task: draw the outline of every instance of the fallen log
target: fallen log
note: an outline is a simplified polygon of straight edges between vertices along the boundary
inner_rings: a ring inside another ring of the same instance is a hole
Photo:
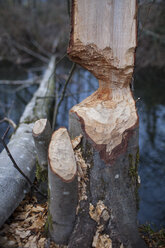
[[[84,157],[90,165],[87,186],[86,200],[79,201],[80,208],[76,220],[76,225],[69,241],[68,248],[81,247],[105,247],[104,239],[114,248],[125,247],[134,248],[145,247],[145,246],[139,235],[137,225],[138,185],[139,186],[137,169],[139,156],[138,143],[138,116],[136,110],[135,104],[130,87],[134,66],[134,62],[136,42],[136,15],[137,11],[136,0],[118,0],[110,1],[104,0],[102,1],[96,0],[73,1],[72,12],[72,29],[68,53],[71,59],[90,71],[99,81],[99,89],[79,104],[73,107],[70,112],[69,128],[72,139],[82,133],[83,137],[82,146]]]
[[[54,69],[55,58],[52,57],[39,87],[32,99],[27,106],[20,120],[20,122],[8,145],[8,147],[18,166],[24,173],[27,176],[33,181],[35,177],[36,153],[35,147],[32,135],[32,129],[35,121],[38,119],[48,117],[51,111],[51,106],[53,102],[52,98],[45,98],[39,99],[36,97],[40,96],[42,97],[52,95],[54,91],[54,84],[52,76]],[[29,191],[30,187],[24,177],[14,168],[12,163],[5,150],[3,150],[0,155],[0,197],[1,201],[0,208],[0,226],[3,224],[16,208],[22,200],[27,192]]]
[[[49,208],[48,219],[49,233],[52,240],[58,244],[67,244],[72,231],[75,220],[77,203],[77,167],[72,146],[71,141],[66,128],[61,128],[53,133],[49,147],[48,151],[49,167],[48,173],[49,195]]]

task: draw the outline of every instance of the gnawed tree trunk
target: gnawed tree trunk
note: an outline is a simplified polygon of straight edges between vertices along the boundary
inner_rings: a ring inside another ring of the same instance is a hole
[[[48,217],[47,221],[49,226],[49,232],[52,239],[54,241],[58,244],[67,244],[72,231],[75,220],[77,203],[77,167],[72,146],[70,138],[66,129],[65,128],[61,128],[53,133],[49,147],[48,151],[49,167],[48,173],[49,193],[49,210]]]
[[[44,118],[50,115],[53,101],[49,96],[52,96],[54,91],[54,82],[52,76],[54,69],[55,58],[52,57],[38,89],[35,93],[32,99],[26,107],[16,131],[13,135],[8,145],[8,147],[19,168],[23,171],[25,175],[29,177],[32,183],[35,177],[36,153],[34,142],[32,136],[32,129],[35,121],[39,118]],[[30,186],[22,175],[14,168],[12,163],[5,150],[3,150],[0,155],[0,199],[1,203],[0,206],[0,227],[4,223],[13,212],[19,204],[23,199],[30,188]]]
[[[82,147],[85,159],[90,165],[88,176],[86,199],[81,201],[75,227],[69,242],[69,248],[80,247],[106,247],[103,241],[105,237],[113,248],[124,247],[135,248],[144,247],[144,242],[140,239],[137,226],[138,184],[138,176],[137,167],[139,154],[138,145],[138,116],[136,110],[135,104],[130,87],[134,65],[135,50],[136,44],[136,13],[137,11],[136,0],[116,0],[112,1],[102,0],[74,0],[72,8],[72,29],[69,49],[68,51],[70,58],[94,74],[99,81],[99,89],[79,104],[73,107],[70,112],[70,133],[73,138],[81,133],[83,136],[83,142]],[[102,210],[106,210],[106,216],[104,216],[105,211]],[[104,244],[99,246],[102,241]]]

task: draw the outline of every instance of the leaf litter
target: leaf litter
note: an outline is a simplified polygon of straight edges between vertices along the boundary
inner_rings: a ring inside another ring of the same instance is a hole
[[[57,245],[48,238],[45,229],[46,219],[47,221],[48,206],[47,202],[43,203],[39,203],[36,197],[29,194],[27,194],[24,200],[20,204],[11,216],[6,222],[0,229],[0,248],[67,248],[67,246]],[[99,248],[112,248],[112,242],[109,236],[105,234],[102,234],[103,226],[100,221],[102,217],[106,222],[110,216],[105,205],[100,200],[95,208],[91,203],[89,209],[90,217],[95,220],[98,224],[97,229],[95,235],[93,239],[92,247]],[[87,172],[90,165],[86,163],[83,158],[81,149],[79,145],[82,139],[82,135],[75,138],[72,143],[78,168],[78,187],[79,201],[87,199],[86,192],[86,185],[89,179],[88,178]],[[142,237],[150,247],[151,242],[148,237],[144,239],[143,233]],[[163,248],[165,246],[161,244],[157,246]],[[164,239],[165,236],[161,235],[164,237],[158,239],[159,241]]]
[[[46,220],[47,220],[48,206],[47,202],[43,203],[39,203],[36,197],[29,194],[27,194],[24,200],[20,204],[11,216],[1,228],[0,231],[0,248],[59,248],[65,248],[68,246],[57,245],[48,238],[45,228]],[[77,136],[73,142],[73,146],[75,153],[76,161],[79,168],[78,176],[79,186],[79,197],[81,194],[84,199],[86,190],[86,186],[84,182],[87,180],[86,175],[87,166],[84,161],[81,154],[80,147],[78,150],[77,148],[81,141],[83,135]]]
[[[47,217],[48,207],[47,202],[40,204],[37,199],[35,195],[31,197],[29,193],[24,200],[20,204],[17,208],[12,215],[2,227],[0,230],[0,247],[3,248],[44,248],[48,247],[53,248],[63,248],[67,246],[61,246],[57,245],[53,242],[51,242],[47,236],[45,229],[45,225]],[[49,242],[49,247],[48,245]]]

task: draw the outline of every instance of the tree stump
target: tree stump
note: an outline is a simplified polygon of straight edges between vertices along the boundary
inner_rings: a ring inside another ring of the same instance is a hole
[[[51,126],[50,127],[50,122],[46,119],[40,119],[35,122],[33,129],[33,137],[35,144],[37,153],[38,161],[39,164],[43,170],[46,169],[47,171],[48,164],[48,160],[47,156],[48,152],[48,148],[52,133]]]
[[[138,233],[137,220],[138,190],[139,185],[137,168],[139,155],[138,140],[138,117],[134,101],[130,87],[134,65],[137,30],[136,23],[136,15],[137,11],[136,0],[104,0],[102,1],[96,0],[73,1],[72,10],[72,29],[68,53],[71,59],[90,71],[99,81],[99,89],[79,104],[73,107],[70,112],[69,130],[72,138],[82,134],[83,136],[82,148],[84,157],[90,165],[88,173],[87,194],[87,199],[79,202],[80,205],[75,227],[69,242],[68,248],[80,247],[82,248],[93,247],[106,247],[106,242],[114,248],[124,247],[135,248],[133,247],[141,248],[145,246]]]
[[[51,239],[58,244],[67,244],[70,236],[72,232],[75,220],[77,204],[77,167],[72,146],[71,141],[66,128],[61,128],[53,133],[49,147],[48,151],[49,167],[48,173],[49,193],[49,210],[48,219],[49,231]]]

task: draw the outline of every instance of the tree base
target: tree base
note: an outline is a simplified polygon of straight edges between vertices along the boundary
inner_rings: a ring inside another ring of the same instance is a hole
[[[111,243],[113,248],[125,247],[134,248],[141,248],[146,247],[144,243],[141,239],[138,232],[137,221],[138,191],[138,174],[137,170],[139,154],[138,141],[138,122],[132,129],[125,132],[125,136],[128,137],[124,152],[116,156],[112,163],[104,161],[101,157],[101,150],[98,151],[95,145],[86,133],[85,130],[84,124],[79,116],[72,110],[70,113],[70,121],[69,126],[71,138],[73,138],[81,134],[83,135],[82,144],[82,149],[84,160],[91,166],[88,170],[88,179],[86,187],[86,200],[79,201],[79,210],[77,216],[76,224],[69,243],[69,248],[80,247],[84,248],[91,247],[97,247],[97,243],[101,238],[106,237],[106,242]],[[97,241],[95,240],[99,237]]]

